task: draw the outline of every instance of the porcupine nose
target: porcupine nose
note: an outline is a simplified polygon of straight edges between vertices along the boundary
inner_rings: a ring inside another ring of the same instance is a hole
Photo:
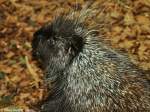
[[[40,54],[38,50],[39,46],[39,44],[41,41],[43,37],[42,33],[41,35],[39,31],[38,31],[34,33],[33,38],[34,36],[32,43],[32,56],[35,58],[39,58],[40,56]]]

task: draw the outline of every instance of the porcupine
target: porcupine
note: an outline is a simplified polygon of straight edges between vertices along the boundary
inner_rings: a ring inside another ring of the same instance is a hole
[[[45,81],[49,88],[50,93],[48,98],[44,102],[41,106],[41,111],[44,112],[146,112],[150,111],[150,85],[149,80],[144,77],[145,73],[140,69],[133,64],[131,62],[128,58],[128,56],[116,51],[109,47],[102,41],[97,37],[102,35],[95,33],[95,29],[89,29],[87,25],[83,21],[88,17],[89,11],[85,10],[78,16],[69,16],[72,14],[57,17],[54,21],[49,24],[45,25],[38,30],[34,34],[34,38],[32,43],[33,51],[33,56],[40,60],[43,68],[45,72]]]

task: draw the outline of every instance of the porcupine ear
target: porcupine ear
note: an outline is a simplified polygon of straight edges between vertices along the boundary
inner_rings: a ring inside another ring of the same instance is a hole
[[[82,50],[84,43],[84,42],[83,38],[78,35],[74,35],[74,37],[72,39],[71,45],[68,51],[69,53],[73,53],[71,54],[75,56]]]

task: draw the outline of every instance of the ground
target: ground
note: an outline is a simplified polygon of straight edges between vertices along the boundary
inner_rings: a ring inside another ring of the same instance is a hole
[[[97,0],[93,1],[87,0],[39,0],[0,0],[0,109],[7,109],[12,105],[22,109],[28,109],[33,107],[41,101],[47,96],[46,88],[43,82],[43,72],[39,67],[37,62],[32,59],[31,50],[32,52],[31,43],[33,37],[33,33],[40,27],[48,22],[51,22],[54,17],[66,12],[70,9],[80,10],[87,1],[90,1],[93,7],[97,10],[100,10],[93,20],[89,20],[89,23],[100,24],[103,26],[99,30],[104,37],[109,43],[113,48],[119,49],[128,54],[133,62],[140,68],[146,70],[150,70],[150,0]],[[104,25],[101,24],[104,23]],[[147,77],[150,78],[150,76]]]

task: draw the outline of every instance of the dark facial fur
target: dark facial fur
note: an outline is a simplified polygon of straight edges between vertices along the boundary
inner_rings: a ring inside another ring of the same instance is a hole
[[[144,73],[131,63],[127,56],[125,56],[115,51],[108,47],[103,43],[98,41],[99,39],[84,27],[85,26],[75,19],[68,19],[64,17],[59,17],[49,25],[44,26],[35,33],[32,45],[33,47],[33,56],[41,60],[44,70],[46,71],[45,78],[47,84],[50,85],[50,94],[46,101],[42,104],[41,109],[42,112],[150,112],[150,86],[147,79],[143,78]]]
[[[72,59],[82,50],[83,42],[83,38],[75,32],[75,28],[74,21],[70,20],[64,20],[64,18],[59,17],[51,24],[43,27],[34,33],[34,37],[32,45],[33,49],[33,56],[36,57],[41,60],[42,64],[44,67],[44,68],[48,66],[51,67],[56,68],[62,70],[71,63]]]

